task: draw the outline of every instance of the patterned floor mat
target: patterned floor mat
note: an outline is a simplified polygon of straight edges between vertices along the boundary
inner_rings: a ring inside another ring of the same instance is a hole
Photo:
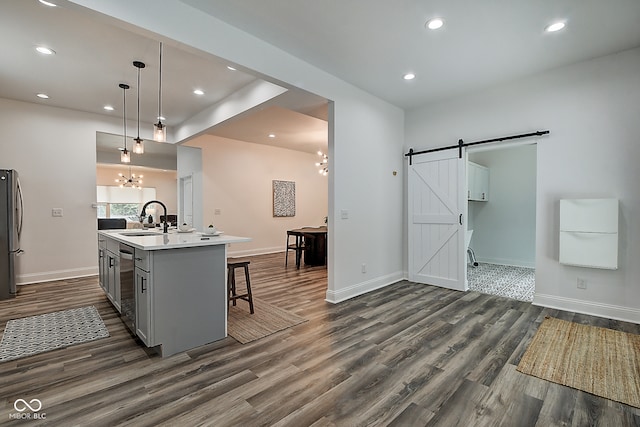
[[[468,266],[467,270],[467,274],[469,289],[488,294],[506,297],[527,302],[532,302],[535,290],[535,269],[531,268],[509,266],[484,263],[480,263],[477,267]]]
[[[0,362],[16,359],[60,348],[108,337],[109,333],[97,310],[94,306],[79,308],[12,320],[8,320],[0,345]]]

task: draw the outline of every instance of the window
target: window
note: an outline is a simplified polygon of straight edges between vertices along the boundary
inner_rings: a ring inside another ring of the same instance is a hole
[[[141,210],[143,205],[146,200],[154,200],[156,196],[155,188],[143,188],[142,190],[131,188],[125,188],[106,186],[97,186],[97,218],[125,218],[129,221],[138,221]],[[154,209],[149,209],[148,213],[152,213]]]
[[[97,218],[108,218],[108,204],[106,203],[98,203],[97,206]]]
[[[138,216],[141,210],[142,205],[134,203],[110,203],[110,218],[124,218],[132,216]]]

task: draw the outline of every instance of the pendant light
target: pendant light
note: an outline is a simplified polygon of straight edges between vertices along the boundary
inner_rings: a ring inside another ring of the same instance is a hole
[[[162,57],[163,45],[160,41],[159,58],[159,80],[158,103],[158,123],[154,124],[154,135],[153,140],[160,142],[166,142],[166,125],[162,123],[162,91]]]
[[[137,137],[134,139],[135,143],[133,147],[133,152],[137,154],[144,154],[144,148],[143,141],[140,137],[140,73],[142,68],[145,68],[145,63],[138,61],[134,61],[133,66],[137,68]]]
[[[118,86],[123,89],[123,127],[124,131],[123,142],[123,148],[121,152],[121,163],[130,163],[131,160],[130,153],[127,149],[127,144],[126,121],[126,92],[131,86],[122,83]]]

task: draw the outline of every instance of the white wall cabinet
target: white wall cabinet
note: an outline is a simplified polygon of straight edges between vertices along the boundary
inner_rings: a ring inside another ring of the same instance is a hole
[[[559,262],[563,264],[584,267],[608,269],[618,269],[618,227],[619,205],[618,199],[562,199],[560,203],[560,227],[559,250]]]
[[[472,162],[468,162],[467,174],[468,200],[473,201],[489,201],[489,169],[486,167]]]

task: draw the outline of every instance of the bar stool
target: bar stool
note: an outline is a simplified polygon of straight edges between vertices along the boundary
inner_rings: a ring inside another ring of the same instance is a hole
[[[249,272],[248,266],[251,262],[248,260],[238,260],[230,258],[227,261],[228,275],[227,279],[228,295],[228,303],[232,301],[234,306],[236,306],[236,300],[241,299],[247,301],[249,304],[251,314],[254,314],[254,308],[250,283]],[[237,294],[235,276],[235,268],[242,268],[244,269],[246,285],[246,293],[242,294]]]

